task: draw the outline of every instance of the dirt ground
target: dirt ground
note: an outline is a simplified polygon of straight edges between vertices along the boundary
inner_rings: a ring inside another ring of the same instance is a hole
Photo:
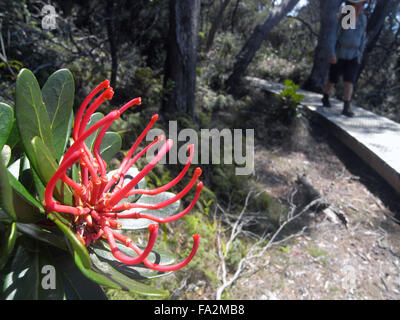
[[[265,253],[264,257],[253,266],[253,270],[246,270],[247,275],[239,279],[229,291],[229,299],[396,299],[400,299],[400,205],[399,196],[359,158],[322,128],[305,122],[284,145],[272,148],[259,143],[256,148],[255,161],[257,183],[268,193],[284,202],[296,187],[297,175],[304,175],[311,184],[345,220],[340,220],[336,214],[330,215],[323,212],[312,212],[307,215],[307,229],[303,235],[290,241],[287,245],[273,248]]]

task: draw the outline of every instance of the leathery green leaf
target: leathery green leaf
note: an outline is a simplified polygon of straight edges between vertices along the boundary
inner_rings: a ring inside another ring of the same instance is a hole
[[[31,141],[36,136],[40,137],[54,157],[55,154],[50,124],[50,120],[45,106],[42,100],[42,94],[38,83],[33,73],[27,69],[22,69],[18,75],[16,83],[16,90],[15,99],[16,103],[15,108],[15,115],[21,139],[26,153],[33,168],[38,169],[38,162],[35,156]]]
[[[60,69],[52,74],[48,79],[42,89],[43,100],[45,104],[50,120],[50,126],[52,133],[56,159],[60,160],[63,154],[68,141],[72,126],[73,118],[73,108],[75,89],[73,74],[67,69]]]
[[[14,112],[12,107],[4,103],[0,102],[0,149],[1,151],[3,147],[7,140],[11,130],[13,124]]]
[[[3,236],[2,234],[3,240],[1,244],[0,242],[0,270],[3,268],[7,261],[10,255],[14,248],[15,242],[17,235],[17,231],[16,224],[14,221],[13,223],[7,226],[7,230],[5,234]]]
[[[16,178],[8,171],[8,180],[12,188],[12,202],[15,214],[16,214],[18,222],[27,223],[31,223],[36,222],[44,218],[44,209],[40,202],[36,200]]]
[[[92,126],[103,118],[104,118],[104,115],[102,113],[96,112],[90,117],[89,121],[85,130],[87,130]],[[88,137],[85,141],[85,143],[91,151],[93,148],[94,142],[100,131],[100,129],[99,129],[96,131]]]
[[[38,174],[45,186],[51,178],[59,167],[55,159],[50,152],[40,137],[35,136],[32,140],[32,144],[35,156],[38,161]],[[63,203],[68,204],[72,204],[73,198],[73,194],[69,187],[61,181],[58,181],[55,190],[54,195],[57,199]]]
[[[57,213],[49,213],[48,218],[54,222],[68,238],[72,246],[74,253],[78,255],[81,261],[83,266],[86,268],[90,268],[91,266],[91,261],[89,255],[89,254],[86,248],[79,240],[67,224],[65,224]]]
[[[94,281],[100,284],[116,289],[120,289],[145,295],[161,297],[159,296],[165,296],[166,292],[162,291],[159,289],[151,287],[140,282],[134,280],[121,273],[115,269],[110,265],[100,260],[96,254],[92,253],[90,254],[92,261],[92,268],[85,268],[82,263],[79,256],[75,254],[75,263],[85,276]]]
[[[118,133],[112,132],[106,132],[100,147],[100,154],[103,159],[107,162],[111,161],[111,160],[116,154],[116,153],[120,151],[122,145],[122,141],[121,137]]]
[[[10,218],[11,220],[15,220],[17,219],[13,204],[13,193],[12,188],[9,182],[8,175],[8,171],[5,166],[4,163],[1,153],[0,154],[0,206],[3,210]]]
[[[49,251],[49,247],[43,243],[24,237],[18,242],[15,255],[12,258],[10,268],[6,267],[6,273],[4,279],[4,285],[2,289],[3,298],[9,300],[58,300],[64,297],[63,281],[60,276],[54,268],[54,260]],[[53,272],[55,282],[53,287],[47,288],[43,286],[49,284],[44,277],[48,272]]]

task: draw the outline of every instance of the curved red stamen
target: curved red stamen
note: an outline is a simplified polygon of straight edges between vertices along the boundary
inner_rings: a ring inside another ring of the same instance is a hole
[[[163,186],[160,187],[152,190],[139,189],[131,190],[127,195],[127,197],[133,195],[137,194],[154,195],[164,192],[170,189],[178,183],[183,177],[186,173],[190,166],[192,159],[194,151],[194,146],[193,144],[188,146],[189,154],[189,156],[186,165],[177,177],[168,183]]]
[[[106,124],[102,129],[96,139],[95,142],[93,149],[96,158],[99,163],[101,173],[104,177],[106,174],[106,165],[105,161],[101,158],[100,151],[101,143],[107,131],[113,122],[111,120],[110,123]],[[132,100],[127,103],[122,107],[118,110],[122,113],[130,107],[134,105],[140,105],[141,103],[141,99],[140,97]]]
[[[110,245],[111,251],[115,258],[122,262],[126,264],[132,265],[137,264],[143,262],[147,257],[150,253],[155,243],[157,237],[158,231],[158,224],[153,224],[148,227],[150,233],[147,246],[144,251],[139,254],[138,253],[138,257],[131,257],[124,254],[119,250],[115,241],[114,237],[121,241],[121,238],[118,233],[108,227],[106,227],[103,229]],[[124,242],[125,246],[130,246],[131,242]]]
[[[111,207],[120,202],[126,195],[142,178],[146,176],[161,159],[169,150],[172,146],[173,143],[171,139],[168,139],[163,145],[160,150],[154,158],[146,165],[144,169],[143,169],[125,186],[120,190],[116,190],[113,194],[110,199],[99,205],[99,209],[105,208],[103,206]]]
[[[200,195],[201,191],[203,187],[203,183],[199,182],[197,186],[196,192],[195,196],[189,206],[180,212],[174,215],[167,217],[160,218],[150,214],[140,213],[141,212],[123,213],[125,212],[119,213],[107,213],[106,215],[112,216],[118,219],[134,218],[135,219],[143,218],[151,220],[160,223],[166,223],[174,221],[181,218],[185,215],[190,211],[191,211],[198,199]]]
[[[85,186],[80,184],[76,182],[65,174],[61,177],[61,180],[67,184],[72,188],[73,188],[75,193],[85,202],[88,200],[87,195],[87,190]]]
[[[78,132],[79,132],[83,114],[87,106],[94,96],[103,89],[111,87],[110,86],[110,82],[109,80],[105,80],[97,86],[85,99],[81,105],[79,109],[75,118],[75,121],[73,131],[73,139],[76,141],[78,137]]]
[[[156,114],[152,116],[151,120],[147,126],[137,139],[121,162],[120,170],[123,171],[127,163],[137,148],[148,132],[152,127],[158,119],[158,114]]]
[[[103,139],[107,131],[111,125],[113,121],[111,120],[110,119],[109,123],[105,124],[103,128],[101,130],[99,134],[96,138],[95,143],[93,147],[93,152],[98,163],[100,168],[100,172],[102,176],[106,175],[106,164],[100,154],[100,147]]]
[[[83,133],[86,129],[88,123],[92,115],[97,109],[101,104],[108,100],[111,100],[114,93],[112,88],[110,87],[109,87],[97,98],[95,100],[90,106],[85,113],[82,119],[79,130],[78,135],[78,137],[83,134]]]
[[[54,201],[53,196],[54,190],[57,182],[61,177],[65,175],[66,170],[72,166],[73,164],[77,162],[80,156],[80,152],[74,152],[69,158],[65,159],[64,163],[59,167],[46,186],[44,198],[45,198],[45,207],[47,211],[53,211],[69,213],[78,216],[78,215],[87,214],[91,210],[87,208],[77,207],[73,207],[59,204]]]
[[[153,141],[147,146],[144,148],[130,160],[126,167],[120,174],[114,175],[111,178],[108,182],[104,190],[105,192],[109,190],[116,182],[118,177],[120,180],[118,184],[120,188],[122,188],[126,172],[132,167],[135,162],[153,146],[164,139],[164,135],[160,135]]]
[[[192,249],[189,255],[186,259],[179,263],[174,265],[161,265],[153,263],[147,259],[144,259],[143,262],[147,267],[155,270],[164,272],[173,271],[180,269],[187,265],[192,259],[196,253],[199,245],[200,239],[200,234],[196,234],[192,236],[194,241]],[[130,246],[138,255],[142,252],[137,246],[132,243]]]
[[[127,210],[135,208],[143,208],[153,210],[163,208],[171,204],[180,199],[189,192],[192,187],[200,176],[201,174],[201,170],[200,168],[196,168],[193,176],[191,180],[188,184],[183,190],[173,197],[164,201],[160,202],[156,204],[150,204],[130,203],[126,202],[115,206],[113,207],[113,211],[118,211]]]
[[[64,156],[64,158],[62,162],[81,147],[83,143],[91,134],[110,121],[110,119],[114,120],[120,117],[120,112],[117,110],[113,110],[106,116],[100,120],[88,129],[81,135],[78,138],[70,147],[66,152]]]
[[[128,102],[120,108],[121,113],[123,112],[130,107],[134,105],[140,105],[142,101],[141,102],[141,97],[137,97],[139,98],[132,99],[132,100]]]

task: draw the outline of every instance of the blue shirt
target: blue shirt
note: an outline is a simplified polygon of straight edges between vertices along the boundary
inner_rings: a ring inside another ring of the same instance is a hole
[[[358,63],[361,63],[362,58],[366,43],[366,37],[367,19],[364,13],[361,13],[357,20],[355,29],[343,29],[342,26],[341,19],[338,20],[338,24],[336,32],[331,33],[328,39],[330,54],[330,56],[334,56],[338,59],[342,59],[351,60],[358,57]]]

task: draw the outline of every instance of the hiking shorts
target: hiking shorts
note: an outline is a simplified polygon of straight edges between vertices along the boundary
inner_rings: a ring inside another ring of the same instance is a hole
[[[338,59],[337,63],[335,64],[331,64],[330,66],[329,77],[329,81],[336,84],[338,81],[340,76],[343,76],[343,80],[344,82],[348,82],[355,83],[357,76],[359,65],[356,56],[356,58],[350,60],[342,59]]]

